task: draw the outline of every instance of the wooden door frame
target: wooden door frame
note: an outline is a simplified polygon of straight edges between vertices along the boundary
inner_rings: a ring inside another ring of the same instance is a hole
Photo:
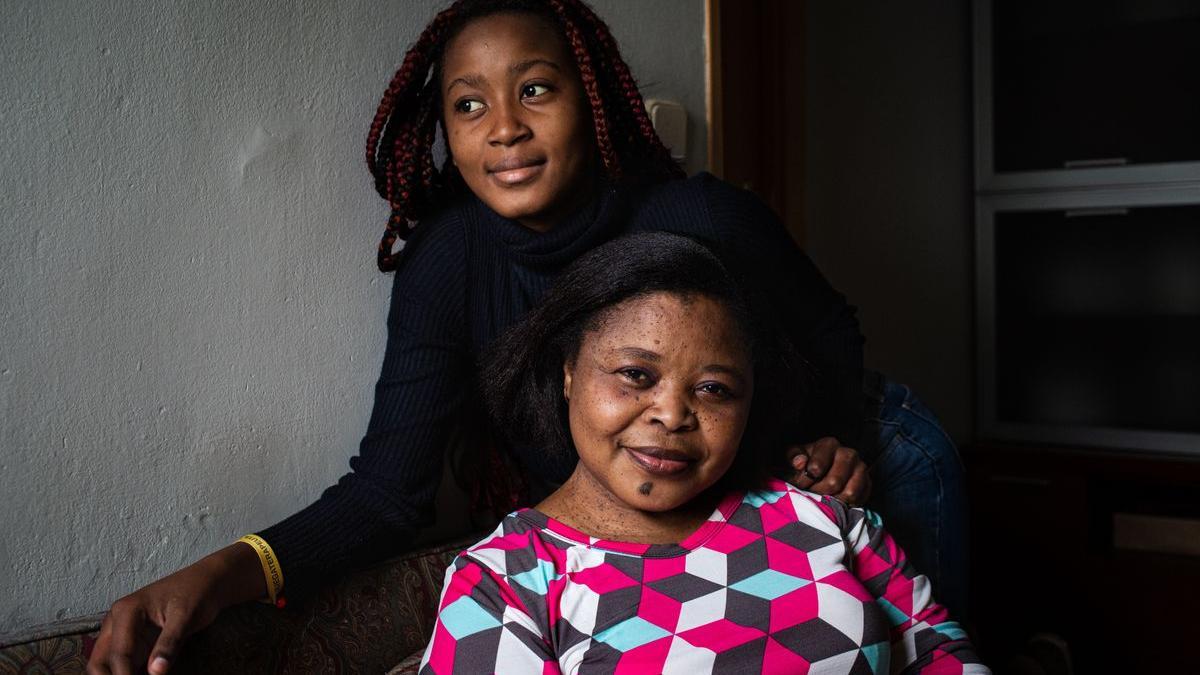
[[[795,239],[802,244],[804,232],[804,0],[705,0],[707,113],[708,117],[708,167],[711,172],[734,184],[755,191],[779,215]]]

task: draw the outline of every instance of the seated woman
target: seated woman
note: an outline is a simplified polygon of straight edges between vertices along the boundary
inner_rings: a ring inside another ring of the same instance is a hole
[[[763,320],[769,313],[751,313],[722,263],[702,245],[678,235],[654,233],[630,236],[598,247],[573,263],[532,313],[498,342],[483,369],[483,392],[495,425],[513,441],[541,447],[549,456],[577,451],[579,460],[568,482],[536,506],[509,514],[491,535],[459,556],[448,571],[434,634],[422,661],[422,672],[638,673],[779,672],[988,672],[977,660],[964,632],[932,598],[927,578],[914,571],[874,514],[761,475],[761,469],[801,411],[802,363]]]

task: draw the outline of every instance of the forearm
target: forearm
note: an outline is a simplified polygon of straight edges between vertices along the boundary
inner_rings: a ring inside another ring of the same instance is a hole
[[[272,547],[283,571],[286,592],[293,596],[307,593],[324,583],[333,575],[380,561],[403,550],[405,545],[428,520],[437,482],[430,479],[418,488],[384,488],[378,485],[368,485],[366,478],[350,474],[308,507],[258,533]]]
[[[267,597],[267,589],[265,577],[259,558],[251,546],[241,542],[237,542],[208,555],[193,564],[206,576],[214,582],[210,590],[216,603],[223,608]]]

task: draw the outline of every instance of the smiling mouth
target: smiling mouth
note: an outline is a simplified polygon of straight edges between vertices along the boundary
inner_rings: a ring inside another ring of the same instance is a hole
[[[683,452],[655,447],[626,447],[624,449],[632,461],[648,473],[660,476],[669,476],[676,475],[687,471],[698,461]]]
[[[515,158],[502,161],[490,166],[486,169],[489,176],[501,186],[510,187],[518,186],[530,182],[542,173],[546,163],[544,159],[533,159]]]

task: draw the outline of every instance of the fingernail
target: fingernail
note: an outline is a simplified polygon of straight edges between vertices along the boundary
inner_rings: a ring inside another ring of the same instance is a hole
[[[149,670],[152,675],[159,675],[166,672],[169,664],[166,658],[159,656],[154,659],[151,664]]]

